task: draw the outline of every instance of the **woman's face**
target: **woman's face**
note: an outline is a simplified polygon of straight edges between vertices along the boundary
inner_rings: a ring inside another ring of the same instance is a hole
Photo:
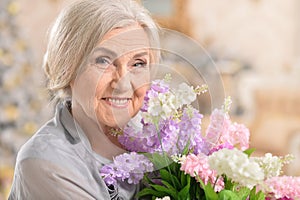
[[[145,31],[138,25],[134,25],[124,28],[115,29],[107,33],[102,40],[91,53],[83,69],[84,69],[72,84],[72,101],[75,102],[74,109],[79,106],[82,111],[88,116],[88,120],[93,120],[98,123],[102,127],[122,127],[138,112],[142,105],[144,97],[149,86],[150,76],[150,59],[149,40]]]

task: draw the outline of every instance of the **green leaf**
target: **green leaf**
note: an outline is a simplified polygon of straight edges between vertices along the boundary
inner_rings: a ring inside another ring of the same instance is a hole
[[[149,188],[145,188],[143,189],[136,194],[137,198],[148,196],[162,197],[167,196],[168,196],[168,194],[163,192],[157,191]]]
[[[164,193],[168,194],[164,196],[170,196],[174,198],[177,198],[177,192],[175,192],[165,187],[164,186],[151,184],[151,188],[152,187],[157,191],[162,192],[160,193]]]
[[[199,181],[204,191],[206,199],[211,200],[218,200],[218,195],[214,190],[211,184],[209,183],[208,182],[206,186],[201,179]]]
[[[183,186],[187,184],[187,178],[189,175],[184,174],[183,170],[180,175],[180,181],[182,186],[183,184]]]
[[[247,157],[250,157],[252,153],[257,149],[254,148],[250,148],[244,151],[243,152],[249,156]]]
[[[171,184],[166,181],[162,180],[161,179],[161,183],[167,187],[168,188],[174,191],[177,191]]]
[[[177,191],[172,185],[167,182],[163,180],[162,179],[162,184],[163,184],[168,188],[170,193],[173,193],[170,195],[174,198],[178,197],[177,196]]]
[[[220,197],[217,199],[222,200],[241,200],[238,195],[234,192],[230,190],[222,190],[219,194],[218,196]]]
[[[250,198],[248,199],[253,200],[265,200],[265,194],[261,191],[260,190],[257,194],[256,191],[256,187],[253,187],[251,191],[250,192]]]
[[[190,199],[189,193],[190,187],[189,183],[188,185],[186,185],[183,189],[179,191],[178,196],[178,200],[185,200]]]
[[[151,153],[146,153],[144,154],[153,164],[155,169],[160,169],[164,168],[168,166],[173,162],[174,162],[170,157],[165,154],[153,153],[149,154]]]
[[[256,187],[255,187],[250,191],[250,195],[249,199],[251,200],[255,200],[256,198]]]
[[[256,196],[257,196],[257,200],[265,200],[265,194],[261,191],[259,191]]]
[[[161,179],[166,181],[172,185],[172,186],[178,190],[179,190],[183,187],[182,186],[177,176],[175,175],[174,174],[177,174],[177,171],[175,170],[180,170],[176,168],[177,163],[175,163],[176,165],[172,167],[172,166],[169,166],[170,168],[164,169],[166,168],[159,170],[161,178]],[[174,169],[170,169],[171,167]],[[172,172],[175,173],[173,174],[172,175]]]
[[[164,180],[168,182],[168,183],[172,183],[172,180],[171,175],[168,170],[164,169],[160,169],[162,170],[159,170],[160,175],[162,180]]]
[[[174,176],[176,175],[171,174],[171,177],[173,182],[172,183],[177,190],[179,190],[183,187],[180,182],[179,183],[178,177]]]
[[[241,200],[245,200],[249,197],[250,193],[251,190],[249,188],[245,187],[241,187],[238,191],[236,191],[237,194]]]
[[[180,190],[178,194],[178,198],[179,200],[183,200],[190,199],[190,192],[189,194],[191,182],[191,177],[189,176],[187,176],[186,183],[186,185]]]
[[[190,186],[191,184],[191,176],[189,175],[183,174],[185,173],[181,171],[180,177],[181,185],[183,188],[188,185]]]
[[[226,191],[227,190],[233,190],[234,186],[234,184],[230,178],[229,178],[225,175],[223,175],[223,177]]]
[[[188,175],[187,178],[187,185],[190,185],[191,181],[191,176]]]
[[[191,178],[190,181],[191,179],[190,188],[190,195],[191,199],[203,200],[203,199],[205,200],[205,195],[204,190],[200,186],[199,182],[196,181],[195,178]]]
[[[178,174],[180,171],[180,164],[175,162],[172,163],[172,164],[168,166],[168,169],[170,169],[172,173],[172,174],[177,175],[178,175]]]
[[[147,183],[145,184],[149,183],[153,183],[153,181],[148,177],[149,173],[145,173],[145,175],[143,177],[143,182],[144,184]]]

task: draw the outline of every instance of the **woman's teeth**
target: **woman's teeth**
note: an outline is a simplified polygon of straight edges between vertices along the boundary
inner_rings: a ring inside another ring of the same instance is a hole
[[[118,99],[114,98],[106,98],[106,100],[107,100],[113,104],[122,105],[126,104],[127,103],[129,99],[127,98],[121,98],[123,99],[116,98]]]

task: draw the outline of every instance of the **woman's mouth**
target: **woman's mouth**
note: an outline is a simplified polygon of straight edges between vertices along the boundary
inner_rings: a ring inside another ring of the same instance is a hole
[[[113,98],[109,97],[107,98],[102,98],[103,101],[104,99],[106,103],[114,107],[119,108],[124,108],[128,106],[129,102],[132,99],[130,98]]]

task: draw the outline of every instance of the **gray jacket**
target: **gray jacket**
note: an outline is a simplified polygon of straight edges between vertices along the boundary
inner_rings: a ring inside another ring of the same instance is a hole
[[[47,123],[29,140],[23,145],[18,154],[16,162],[14,178],[9,200],[26,199],[34,200],[55,199],[98,199],[102,200],[115,199],[132,199],[137,190],[136,186],[122,183],[119,183],[117,188],[108,188],[103,181],[99,173],[99,169],[105,164],[111,161],[93,152],[89,142],[85,135],[73,118],[64,103],[59,103],[56,109],[55,117]]]

